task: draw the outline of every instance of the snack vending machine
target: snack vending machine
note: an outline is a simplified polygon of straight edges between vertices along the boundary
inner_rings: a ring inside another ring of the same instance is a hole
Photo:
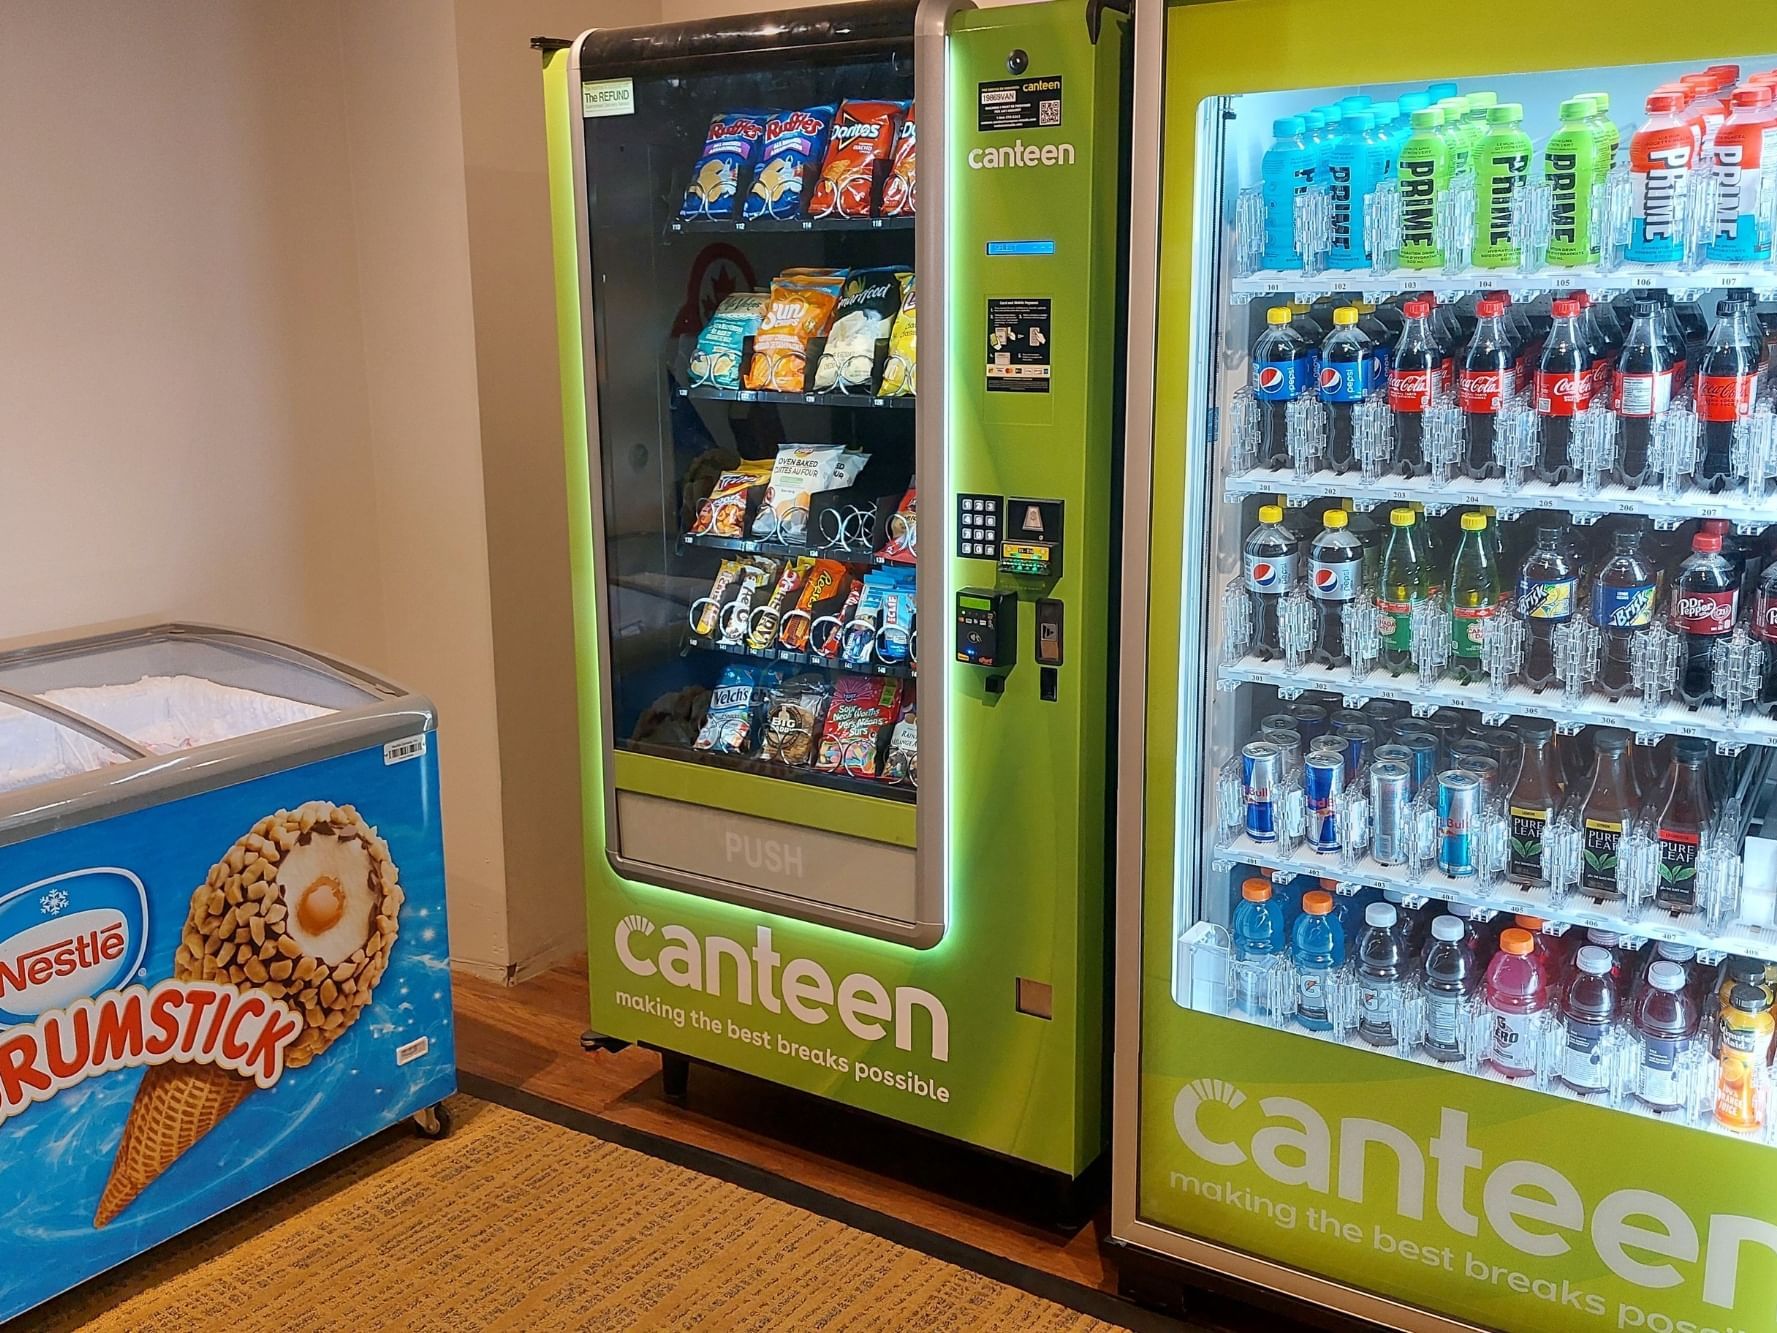
[[[1777,731],[1777,461],[1770,363],[1776,341],[1777,41],[1766,4],[1728,2],[1687,23],[1664,6],[1627,0],[1558,41],[1537,5],[1503,0],[1449,43],[1367,2],[1326,26],[1302,3],[1138,4],[1119,830],[1115,1235],[1131,1292],[1178,1300],[1183,1261],[1392,1327],[1538,1329],[1767,1329],[1777,1325],[1777,1108],[1770,1097],[1777,902],[1772,780]]]
[[[593,1030],[600,1036],[758,1075],[967,1141],[1073,1179],[1103,1151],[1107,729],[1118,310],[1124,19],[1088,26],[1074,2],[978,13],[956,2],[842,4],[725,22],[593,31],[545,53],[581,693]]]

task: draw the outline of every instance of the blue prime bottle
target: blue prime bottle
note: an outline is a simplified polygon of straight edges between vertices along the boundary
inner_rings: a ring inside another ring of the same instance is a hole
[[[1317,1031],[1331,1030],[1332,994],[1335,980],[1345,961],[1344,930],[1334,909],[1334,895],[1324,890],[1315,890],[1304,895],[1301,914],[1292,928],[1291,955],[1296,981],[1295,1018],[1302,1026]]]
[[[1430,104],[1434,104],[1442,100],[1454,97],[1459,95],[1459,85],[1454,81],[1440,81],[1427,86],[1426,92],[1430,100]]]
[[[1254,876],[1242,882],[1241,902],[1235,908],[1232,923],[1232,948],[1236,963],[1246,965],[1236,969],[1233,1002],[1240,1012],[1259,1017],[1269,1016],[1272,987],[1268,984],[1279,972],[1287,947],[1283,913],[1279,904],[1274,901],[1271,882]]]
[[[1262,267],[1269,270],[1295,271],[1303,268],[1303,258],[1296,245],[1295,206],[1297,198],[1316,178],[1317,152],[1306,138],[1306,122],[1301,116],[1279,118],[1273,125],[1274,140],[1261,162],[1261,186],[1265,215]]]
[[[1387,145],[1377,137],[1374,114],[1360,110],[1341,119],[1338,136],[1329,159],[1331,207],[1331,237],[1327,265],[1333,270],[1355,270],[1370,267],[1371,259],[1365,233],[1365,200],[1381,181],[1389,158]]]
[[[1396,163],[1401,145],[1410,131],[1401,115],[1398,103],[1394,101],[1374,103],[1370,110],[1376,119],[1376,133],[1386,143],[1388,156],[1385,165],[1383,179],[1394,179],[1396,172]]]

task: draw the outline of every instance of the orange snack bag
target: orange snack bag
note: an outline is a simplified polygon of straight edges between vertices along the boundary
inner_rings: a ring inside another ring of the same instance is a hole
[[[898,132],[894,146],[890,173],[884,185],[882,211],[883,216],[913,216],[916,210],[916,129],[914,104],[909,103],[905,119]]]
[[[746,369],[745,387],[756,391],[803,392],[807,378],[807,355],[811,340],[825,333],[836,309],[844,281],[843,270],[788,270],[773,281],[769,300],[754,341],[753,355]]]

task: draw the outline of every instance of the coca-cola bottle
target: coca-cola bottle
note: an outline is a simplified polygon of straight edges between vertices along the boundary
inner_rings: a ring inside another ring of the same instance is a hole
[[[1402,475],[1413,476],[1424,466],[1423,416],[1444,387],[1448,353],[1430,320],[1431,304],[1424,300],[1409,300],[1404,304],[1405,323],[1394,346],[1388,374],[1387,399],[1394,418],[1396,446],[1396,468]]]
[[[1682,361],[1671,340],[1658,328],[1660,307],[1652,301],[1635,302],[1631,327],[1620,352],[1612,382],[1611,408],[1617,415],[1617,461],[1612,480],[1630,487],[1637,487],[1649,479],[1655,421],[1670,408]]]
[[[1682,563],[1673,586],[1670,622],[1673,629],[1684,637],[1684,656],[1678,693],[1687,705],[1697,706],[1714,700],[1712,649],[1717,641],[1732,632],[1736,621],[1739,588],[1729,562],[1721,555],[1721,538],[1713,532],[1698,532],[1692,541],[1693,554]]]
[[[1581,326],[1579,301],[1561,298],[1553,303],[1554,322],[1544,343],[1534,378],[1534,401],[1538,419],[1539,443],[1535,475],[1541,481],[1552,484],[1574,481],[1578,475],[1572,459],[1573,418],[1589,406],[1594,382],[1594,348]]]
[[[1611,395],[1611,382],[1615,365],[1622,348],[1625,335],[1609,302],[1602,301],[1594,302],[1588,294],[1582,291],[1574,295],[1581,305],[1582,318],[1592,340],[1594,348],[1593,379],[1593,400],[1601,404],[1609,403]]]
[[[1479,321],[1463,355],[1457,378],[1458,399],[1464,418],[1464,442],[1463,469],[1465,477],[1476,480],[1503,477],[1503,468],[1495,459],[1495,427],[1498,416],[1513,391],[1515,339],[1504,323],[1505,305],[1496,299],[1483,299],[1478,306]]]
[[[1635,636],[1652,624],[1658,579],[1654,568],[1642,555],[1640,533],[1632,529],[1615,532],[1608,556],[1593,577],[1591,599],[1591,619],[1600,632],[1601,648],[1598,683],[1602,691],[1613,696],[1622,694],[1632,686],[1631,647]]]
[[[1714,494],[1725,490],[1733,483],[1732,447],[1736,424],[1750,416],[1755,398],[1762,340],[1753,332],[1749,306],[1740,300],[1724,300],[1718,304],[1718,320],[1697,368],[1695,387],[1696,412],[1701,432],[1694,481],[1697,486]]]
[[[1753,596],[1749,630],[1763,645],[1763,677],[1759,700],[1760,709],[1768,713],[1777,712],[1777,560],[1765,567]]]

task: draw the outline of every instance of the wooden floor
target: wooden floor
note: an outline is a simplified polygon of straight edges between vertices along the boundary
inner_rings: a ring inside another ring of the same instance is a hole
[[[636,1048],[587,1054],[578,1045],[588,1017],[587,978],[583,968],[562,968],[511,989],[460,975],[456,978],[458,1065],[470,1073],[618,1123],[717,1153],[1050,1274],[1107,1292],[1116,1290],[1115,1274],[1099,1248],[1109,1220],[1103,1208],[1092,1224],[1069,1238],[991,1206],[1026,1203],[1035,1217],[1035,1201],[1018,1197],[1024,1174],[963,1148],[743,1076],[700,1066],[693,1067],[686,1106],[674,1105],[663,1097],[658,1056]]]

